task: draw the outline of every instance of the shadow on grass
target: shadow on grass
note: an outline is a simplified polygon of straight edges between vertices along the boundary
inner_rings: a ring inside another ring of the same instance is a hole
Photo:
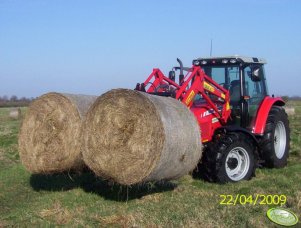
[[[177,185],[173,183],[165,181],[128,186],[125,186],[110,182],[110,181],[103,180],[97,177],[91,172],[88,172],[80,174],[76,173],[71,174],[67,173],[49,175],[33,174],[30,178],[30,183],[32,187],[35,191],[67,191],[76,188],[82,188],[86,192],[96,194],[104,198],[109,200],[120,201],[127,201],[141,198],[141,197],[155,193],[170,191],[174,189]]]
[[[198,180],[202,180],[209,183],[213,183],[214,182],[211,178],[206,175],[206,173],[204,165],[201,163],[200,162],[194,170],[193,169],[192,175],[193,179]]]

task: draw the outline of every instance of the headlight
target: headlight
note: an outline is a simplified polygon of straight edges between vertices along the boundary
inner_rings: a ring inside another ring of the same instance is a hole
[[[195,60],[193,64],[197,66],[201,65],[200,64],[200,63],[197,59],[196,62]]]

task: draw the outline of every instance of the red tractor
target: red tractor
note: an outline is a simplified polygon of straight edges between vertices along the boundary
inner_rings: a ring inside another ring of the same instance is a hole
[[[264,70],[265,59],[237,56],[199,58],[194,60],[191,68],[183,66],[182,62],[178,59],[180,66],[174,67],[167,77],[158,69],[154,69],[144,83],[135,85],[137,90],[160,96],[169,96],[181,101],[193,112],[199,124],[201,131],[201,140],[204,145],[204,150],[198,171],[206,180],[224,183],[250,179],[254,176],[256,167],[261,166],[276,168],[284,167],[287,163],[287,159],[289,154],[290,134],[288,117],[283,108],[285,104],[281,98],[268,95]]]

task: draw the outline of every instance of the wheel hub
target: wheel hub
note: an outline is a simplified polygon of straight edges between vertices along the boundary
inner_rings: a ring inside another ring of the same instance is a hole
[[[282,121],[278,121],[276,125],[274,135],[274,147],[275,153],[277,158],[280,159],[282,158],[285,152],[286,146],[286,131],[284,123]]]
[[[239,181],[243,179],[245,177],[249,170],[250,166],[250,158],[248,153],[244,148],[240,147],[234,147],[228,154],[226,158],[225,169],[226,167],[226,172],[229,178],[234,181]]]
[[[230,157],[227,163],[228,167],[232,170],[236,168],[238,165],[238,160],[235,158],[231,157],[231,159]]]

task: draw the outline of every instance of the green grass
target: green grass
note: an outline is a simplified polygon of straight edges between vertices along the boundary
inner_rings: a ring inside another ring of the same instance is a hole
[[[236,184],[221,185],[205,182],[199,179],[194,179],[190,176],[186,176],[177,181],[145,185],[128,188],[98,179],[92,173],[67,173],[49,176],[39,175],[32,175],[26,171],[20,162],[18,154],[17,137],[20,125],[20,120],[12,120],[8,118],[8,109],[0,108],[0,226],[16,226],[27,227],[31,226],[44,227],[67,226],[71,227],[78,226],[93,227],[97,226],[122,227],[132,226],[143,227],[183,227],[276,227],[268,219],[265,214],[272,205],[238,205],[232,206],[220,205],[221,194],[228,194],[232,195],[241,194],[251,195],[262,194],[278,194],[286,195],[288,201],[282,206],[290,209],[301,218],[301,101],[290,104],[296,107],[296,115],[290,118],[292,143],[288,166],[282,169],[257,169],[255,178],[250,181],[246,181]]]

